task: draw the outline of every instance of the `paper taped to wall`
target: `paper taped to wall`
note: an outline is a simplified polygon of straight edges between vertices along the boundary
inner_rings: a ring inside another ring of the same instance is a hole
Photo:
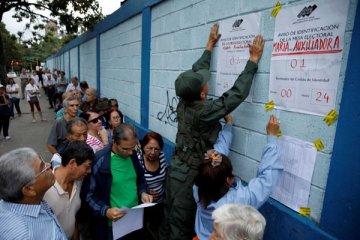
[[[292,209],[299,212],[300,208],[308,206],[308,202],[311,183],[312,176],[314,168],[317,151],[315,148],[313,143],[304,141],[299,139],[287,136],[283,136],[279,138],[278,142],[281,149],[281,159],[284,164],[284,171],[271,197]]]

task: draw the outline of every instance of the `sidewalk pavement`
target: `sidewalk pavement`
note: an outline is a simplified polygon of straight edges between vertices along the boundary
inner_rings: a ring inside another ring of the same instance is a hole
[[[33,148],[45,161],[50,161],[52,154],[48,150],[46,146],[47,139],[53,122],[55,117],[54,109],[48,109],[49,105],[47,98],[42,89],[40,98],[39,96],[40,105],[43,115],[46,119],[48,120],[44,122],[40,121],[40,118],[35,106],[35,111],[36,123],[32,123],[32,116],[30,111],[30,107],[26,99],[20,100],[20,108],[22,112],[21,118],[17,116],[16,110],[14,107],[15,114],[15,118],[12,120],[10,120],[9,133],[11,140],[5,140],[1,131],[0,140],[0,155],[14,149],[24,147],[28,147]],[[20,86],[18,78],[16,81]]]

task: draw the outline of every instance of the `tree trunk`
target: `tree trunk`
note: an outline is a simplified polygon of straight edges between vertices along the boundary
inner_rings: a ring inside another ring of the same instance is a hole
[[[5,86],[7,82],[7,77],[6,64],[6,60],[4,55],[4,51],[3,40],[1,33],[0,35],[0,80],[1,84]],[[2,19],[3,13],[0,13],[0,19]]]

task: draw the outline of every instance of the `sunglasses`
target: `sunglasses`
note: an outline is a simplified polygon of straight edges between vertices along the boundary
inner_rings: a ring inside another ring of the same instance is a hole
[[[100,121],[99,117],[95,118],[91,120],[88,121],[88,123],[92,123],[95,124],[99,121]]]

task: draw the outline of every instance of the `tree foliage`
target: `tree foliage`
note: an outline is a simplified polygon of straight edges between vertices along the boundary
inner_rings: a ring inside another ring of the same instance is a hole
[[[42,47],[41,44],[57,41],[49,36],[44,38],[39,32],[43,29],[47,21],[56,18],[58,19],[58,24],[63,27],[70,38],[79,33],[89,30],[91,30],[94,25],[103,18],[103,16],[97,0],[0,0],[0,20],[2,20],[4,13],[14,9],[15,13],[13,16],[18,22],[27,21],[26,26],[27,29],[32,29],[33,38],[25,43],[33,47]],[[6,78],[6,61],[3,35],[1,33],[0,38],[0,78]],[[17,36],[21,39],[24,33],[20,32]],[[49,18],[46,13],[47,11],[50,16]]]
[[[15,35],[11,35],[6,29],[4,24],[0,22],[0,34],[2,38],[2,40],[4,44],[3,52],[5,60],[7,66],[11,66],[11,61],[18,62],[20,61],[20,55],[22,54],[23,50],[23,46],[17,42],[17,39]]]
[[[0,4],[0,20],[2,20],[3,14],[13,9],[15,10],[15,14],[12,16],[19,22],[28,19],[30,25],[36,23],[35,30],[44,28],[44,22],[38,20],[49,19],[44,12],[50,13],[50,18],[58,17],[60,25],[65,27],[67,33],[76,33],[80,30],[83,31],[91,29],[94,24],[103,18],[103,16],[97,0],[25,0],[2,0]]]

